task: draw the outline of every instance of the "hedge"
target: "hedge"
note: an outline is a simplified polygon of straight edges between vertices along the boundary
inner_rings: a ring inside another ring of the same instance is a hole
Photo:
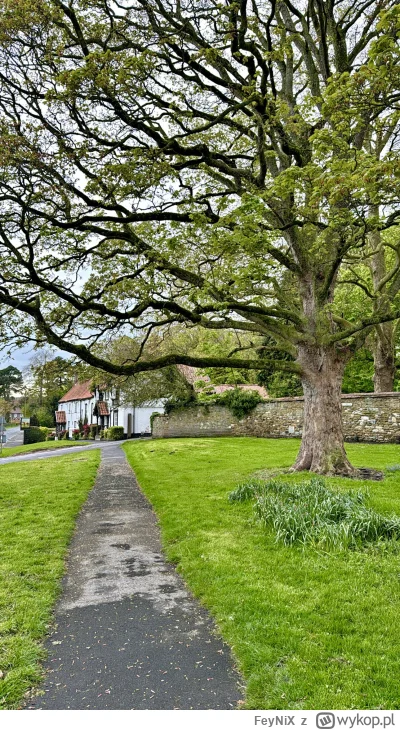
[[[46,441],[47,433],[48,429],[46,428],[43,429],[39,427],[29,427],[24,429],[23,428],[24,440],[24,445],[36,443]]]
[[[124,428],[121,426],[113,426],[108,428],[105,434],[106,439],[109,440],[120,440],[124,438]]]

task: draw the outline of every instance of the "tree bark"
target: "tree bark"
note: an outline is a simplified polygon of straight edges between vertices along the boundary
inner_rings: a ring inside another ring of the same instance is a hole
[[[377,326],[376,337],[373,350],[374,362],[374,375],[373,379],[375,392],[392,392],[394,388],[394,381],[396,373],[394,343],[394,330],[393,323],[389,322]]]
[[[302,379],[304,394],[304,420],[302,441],[299,453],[292,471],[302,471],[306,470],[319,474],[330,475],[355,476],[357,471],[348,460],[344,446],[342,418],[341,390],[344,368],[348,358],[343,354],[338,354],[336,350],[312,347],[300,348],[298,360],[304,370]]]

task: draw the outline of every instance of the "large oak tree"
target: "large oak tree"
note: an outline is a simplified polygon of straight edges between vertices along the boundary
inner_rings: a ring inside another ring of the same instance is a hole
[[[355,474],[343,447],[340,392],[344,366],[377,324],[398,319],[399,243],[381,234],[399,223],[398,131],[400,94],[398,89],[400,8],[394,0],[68,0],[2,1],[0,64],[1,149],[0,154],[0,298],[7,327],[21,337],[42,339],[111,374],[128,375],[173,364],[262,368],[267,360],[256,355],[266,336],[293,358],[273,359],[274,367],[301,375],[306,405],[303,438],[295,468],[324,473]],[[150,358],[145,345],[151,332],[176,322],[207,330],[228,329],[246,333],[255,354],[235,352],[230,358],[189,357],[178,352]],[[121,364],[95,354],[98,341],[131,331],[143,334],[137,357]],[[338,288],[356,285],[366,294],[360,316],[343,317],[334,297]],[[387,265],[374,275],[372,300],[365,288],[365,271],[371,258],[381,253]]]

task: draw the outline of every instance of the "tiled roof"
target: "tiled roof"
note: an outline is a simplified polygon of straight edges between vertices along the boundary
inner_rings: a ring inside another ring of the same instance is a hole
[[[98,411],[98,415],[103,416],[109,415],[109,412],[108,405],[106,402],[102,401],[98,401],[97,406]]]
[[[182,375],[190,385],[194,385],[197,380],[201,380],[205,382],[210,382],[209,376],[201,374],[201,372],[199,369],[192,366],[178,364],[176,367]]]
[[[56,423],[66,423],[66,413],[63,411],[56,411],[55,413],[56,419]]]
[[[93,394],[91,390],[91,380],[88,380],[81,383],[75,383],[73,387],[61,398],[59,402],[76,401],[74,400],[88,399],[92,398]]]
[[[261,386],[248,384],[239,384],[235,387],[244,390],[257,392],[263,399],[268,399],[268,394],[265,388]],[[233,390],[235,386],[228,384],[223,384],[221,385],[217,385],[213,386],[214,392],[220,394],[229,390]]]

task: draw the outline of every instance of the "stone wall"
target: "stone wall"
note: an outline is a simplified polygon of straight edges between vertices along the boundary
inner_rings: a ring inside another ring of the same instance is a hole
[[[227,407],[214,405],[189,407],[183,410],[174,411],[169,414],[155,417],[153,423],[153,438],[217,436],[297,437],[301,437],[303,418],[303,398],[282,398],[269,400],[260,404],[245,418],[238,420]],[[351,394],[342,396],[342,409],[345,440],[373,442],[400,442],[400,392],[381,394]]]

